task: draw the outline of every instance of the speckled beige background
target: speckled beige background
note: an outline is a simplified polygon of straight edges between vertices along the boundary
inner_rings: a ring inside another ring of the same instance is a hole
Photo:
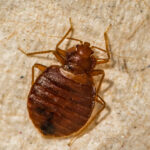
[[[26,108],[27,96],[30,88],[31,78],[31,67],[36,62],[46,65],[58,64],[55,58],[50,54],[39,57],[28,57],[24,55],[17,49],[19,46],[28,52],[49,49],[54,49],[56,44],[59,39],[50,36],[57,36],[62,37],[69,27],[69,17],[71,17],[73,22],[74,30],[73,36],[82,40],[91,42],[91,44],[104,48],[104,43],[103,34],[108,25],[113,24],[109,32],[109,37],[111,49],[111,60],[108,65],[98,66],[105,69],[106,75],[105,80],[100,93],[105,100],[111,111],[101,122],[97,121],[97,125],[93,125],[93,127],[76,141],[71,148],[73,150],[150,150],[150,0],[91,0],[28,0],[24,1],[20,0],[0,0],[0,150],[69,150],[68,143],[70,139],[44,139],[34,127],[30,119]],[[98,121],[109,111],[106,109],[99,117]],[[108,86],[108,79],[111,86],[105,91]]]

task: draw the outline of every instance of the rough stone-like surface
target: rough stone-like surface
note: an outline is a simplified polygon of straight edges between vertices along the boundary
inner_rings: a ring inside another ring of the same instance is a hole
[[[110,113],[105,117],[108,112],[108,108],[100,115],[97,121],[84,135],[77,139],[70,149],[75,150],[150,150],[150,61],[150,0],[92,0],[28,0],[24,1],[18,0],[8,0],[10,1],[1,0],[0,3],[0,150],[69,150],[67,144],[70,139],[46,139],[42,137],[40,133],[36,130],[28,116],[27,107],[26,109],[27,97],[31,83],[31,68],[34,63],[40,63],[46,65],[59,64],[54,56],[50,54],[34,57],[28,57],[22,54],[18,49],[19,46],[27,52],[50,49],[54,49],[57,42],[60,38],[50,36],[57,36],[62,37],[69,27],[69,17],[71,17],[74,29],[74,32],[72,36],[100,47],[105,48],[103,33],[110,24],[112,25],[108,33],[109,37],[112,55],[109,65],[99,65],[99,68],[105,69],[106,77],[100,93],[105,100],[110,109]],[[97,57],[101,57],[100,53],[96,53]],[[109,84],[112,85],[106,90]],[[105,118],[101,121],[104,116]]]

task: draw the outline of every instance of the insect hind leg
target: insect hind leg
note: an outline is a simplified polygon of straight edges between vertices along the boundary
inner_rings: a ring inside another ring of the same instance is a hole
[[[96,97],[95,101],[101,105],[103,106],[95,113],[97,114],[93,114],[95,115],[86,123],[84,127],[79,130],[75,135],[76,136],[72,138],[68,144],[69,147],[71,147],[74,142],[80,137],[87,128],[97,117],[103,110],[105,107],[105,103],[103,99],[99,96],[96,96]]]

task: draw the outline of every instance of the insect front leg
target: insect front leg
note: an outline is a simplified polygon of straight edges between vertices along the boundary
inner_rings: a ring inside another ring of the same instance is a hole
[[[70,27],[66,34],[63,36],[61,40],[57,43],[56,48],[55,50],[49,50],[39,51],[26,53],[22,48],[18,47],[18,51],[19,50],[24,54],[27,56],[33,56],[37,54],[40,54],[53,53],[58,60],[63,66],[65,62],[66,51],[59,48],[59,45],[66,39],[77,41],[81,43],[84,43],[80,40],[75,38],[67,37],[68,35],[73,29],[71,21],[71,17],[70,19]]]
[[[59,46],[65,39],[69,33],[73,30],[71,21],[71,17],[70,20],[70,28],[69,29],[62,39],[57,43],[56,48],[55,50],[46,50],[42,51],[32,52],[27,53],[22,49],[19,47],[18,50],[19,50],[27,56],[32,56],[38,54],[53,53],[60,63],[63,64],[65,63],[65,59],[64,56],[66,55],[66,51],[60,49]],[[76,40],[78,39],[74,39],[72,40]],[[71,37],[70,39],[72,39]]]
[[[84,43],[80,40],[75,38],[69,38],[67,37],[70,32],[73,31],[72,22],[71,21],[71,17],[70,20],[70,28],[69,29],[59,42],[56,44],[56,49],[53,54],[55,55],[55,56],[61,63],[63,66],[65,64],[66,52],[66,51],[59,48],[60,44],[66,39],[77,41],[81,43]]]
[[[65,63],[65,61],[66,51],[59,48],[60,44],[65,40],[68,35],[73,29],[72,27],[71,18],[70,19],[70,28],[69,29],[59,42],[56,44],[56,49],[53,54],[55,55],[55,57],[59,60],[62,65],[66,64]]]
[[[97,59],[97,64],[100,64],[109,62],[110,58],[110,52],[109,43],[108,36],[107,32],[109,31],[110,25],[104,33],[105,44],[106,50],[103,49],[95,46],[90,47],[93,48],[94,48],[102,51],[106,53],[107,53],[107,58],[103,59],[101,58]]]
[[[33,65],[32,68],[32,86],[34,83],[34,72],[35,70],[33,69],[37,68],[41,71],[43,72],[47,67],[41,64],[37,64],[37,63]]]
[[[71,18],[69,19],[70,23],[70,28],[69,29],[59,42],[57,43],[56,48],[56,52],[57,50],[58,49],[60,44],[65,40],[68,35],[73,29],[72,25]]]

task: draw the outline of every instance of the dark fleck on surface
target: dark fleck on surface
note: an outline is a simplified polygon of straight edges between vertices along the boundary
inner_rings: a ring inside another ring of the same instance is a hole
[[[20,76],[20,79],[23,79],[24,77],[25,76]]]

